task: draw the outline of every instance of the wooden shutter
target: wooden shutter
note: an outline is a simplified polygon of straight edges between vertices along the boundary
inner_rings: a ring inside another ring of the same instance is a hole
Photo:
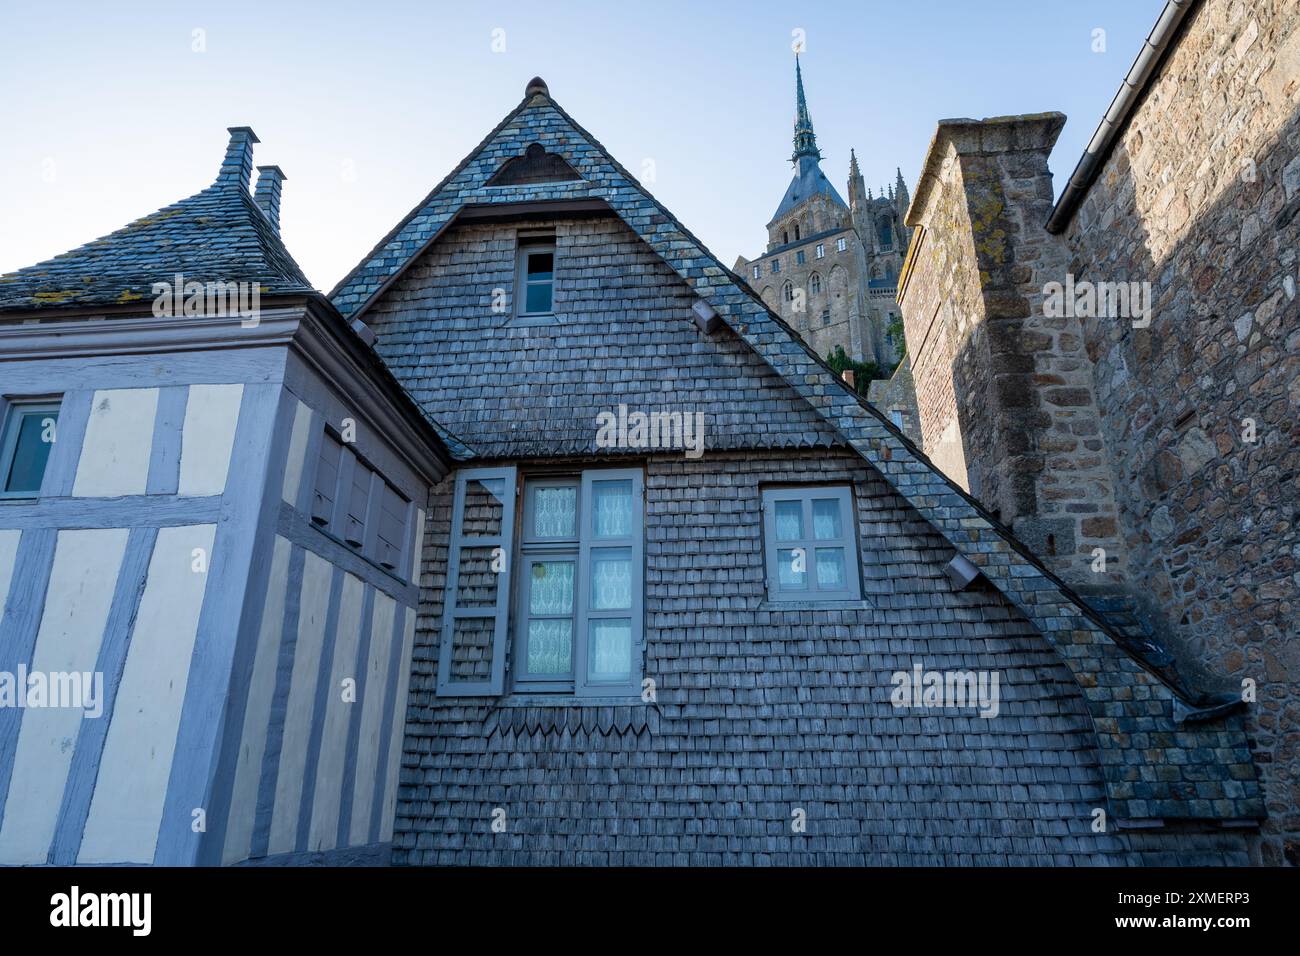
[[[401,561],[407,515],[409,508],[408,502],[390,485],[381,481],[382,499],[380,503],[377,534],[378,542],[378,560],[385,567],[391,570],[395,569]]]
[[[351,487],[342,491],[347,505],[342,536],[347,543],[357,548],[363,547],[365,542],[365,530],[373,471],[354,455],[349,455],[352,459],[352,467],[349,480]]]
[[[602,469],[583,472],[579,505],[580,533],[575,640],[575,697],[623,696],[639,694],[644,653],[644,508],[643,475],[641,469]],[[593,625],[601,621],[620,621],[630,620],[630,666],[626,678],[601,680],[593,678],[590,673]],[[630,608],[603,611],[593,607],[593,555],[602,552],[625,552],[630,560]],[[595,538],[594,485],[608,481],[629,481],[631,486],[631,515],[626,534],[615,537]]]
[[[311,508],[311,520],[321,526],[329,526],[332,520],[336,496],[338,492],[338,485],[342,446],[335,437],[328,432],[322,437],[316,471]]]
[[[464,469],[456,478],[440,645],[437,691],[440,696],[499,696],[504,690],[516,503],[517,473],[516,467]],[[499,570],[492,569],[493,556],[501,558]]]

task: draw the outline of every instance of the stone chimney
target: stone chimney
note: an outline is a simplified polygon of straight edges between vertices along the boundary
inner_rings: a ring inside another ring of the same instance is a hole
[[[276,234],[280,234],[280,206],[283,182],[287,178],[278,165],[258,166],[258,177],[254,199],[257,206],[267,218]]]
[[[899,291],[927,456],[990,509],[1047,564],[1076,586],[1113,583],[1125,551],[1114,524],[1117,514],[1092,386],[1091,365],[1077,320],[1049,317],[1044,308],[1045,286],[1065,278],[1069,257],[1061,241],[1044,230],[1054,199],[1048,156],[1066,118],[1058,112],[977,120],[959,119],[940,121],[905,221],[916,233]],[[1093,566],[1094,547],[1104,549],[1106,571],[1099,574]]]
[[[249,187],[253,165],[253,146],[260,141],[250,127],[228,127],[230,138],[224,159],[217,178],[217,185],[241,185],[246,191]]]

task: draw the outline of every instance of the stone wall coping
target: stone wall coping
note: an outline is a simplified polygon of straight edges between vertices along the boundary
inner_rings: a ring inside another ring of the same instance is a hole
[[[991,117],[985,119],[953,118],[939,120],[927,152],[916,191],[905,215],[905,224],[910,227],[923,226],[930,196],[940,181],[939,175],[949,145],[960,155],[991,155],[1008,152],[1027,151],[1051,151],[1066,121],[1065,114],[1055,111]]]

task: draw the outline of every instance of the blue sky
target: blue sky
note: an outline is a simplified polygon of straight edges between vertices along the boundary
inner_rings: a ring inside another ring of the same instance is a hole
[[[794,104],[792,30],[805,31],[805,84],[827,174],[843,193],[851,146],[871,187],[892,183],[897,165],[912,189],[938,118],[1060,110],[1070,117],[1051,160],[1059,191],[1163,6],[1163,0],[934,0],[783,3],[372,2],[30,2],[3,0],[0,35],[0,274],[90,241],[212,182],[231,125],[250,125],[259,133],[256,163],[281,165],[287,176],[282,212],[285,241],[312,281],[326,292],[518,102],[530,76],[544,76],[554,98],[635,174],[653,165],[652,191],[727,264],[763,249],[768,221],[788,182]],[[1094,52],[1096,29],[1105,30],[1105,52]]]

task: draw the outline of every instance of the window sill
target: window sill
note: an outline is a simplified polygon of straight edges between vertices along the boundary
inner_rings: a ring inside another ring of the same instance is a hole
[[[820,610],[875,610],[876,606],[866,599],[846,600],[828,600],[824,601],[810,600],[776,600],[764,599],[759,603],[758,611],[797,611]]]

